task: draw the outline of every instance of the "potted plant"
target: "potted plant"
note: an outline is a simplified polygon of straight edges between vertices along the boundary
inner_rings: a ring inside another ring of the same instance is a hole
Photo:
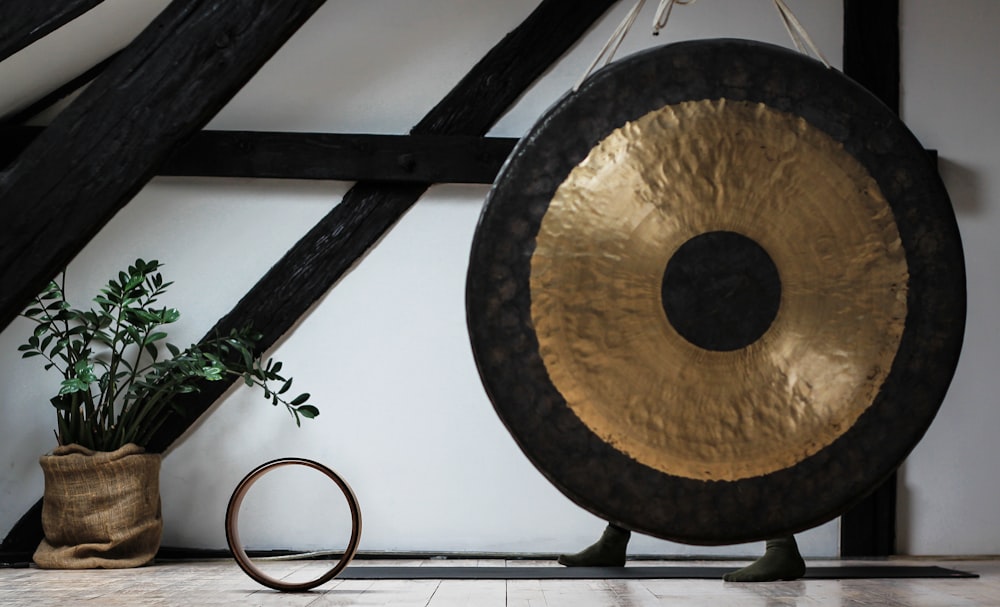
[[[162,529],[159,494],[160,454],[145,453],[145,447],[175,408],[174,396],[199,390],[201,382],[240,378],[249,386],[259,387],[274,406],[284,405],[297,424],[320,413],[308,403],[309,393],[287,398],[293,380],[282,375],[280,362],[262,359],[253,352],[259,337],[250,327],[205,339],[183,350],[169,343],[163,326],[179,320],[178,310],[154,305],[172,283],[163,281],[159,261],[139,259],[109,280],[93,300],[96,306],[85,310],[72,307],[64,294],[65,273],[48,284],[21,315],[37,324],[27,341],[19,347],[23,358],[41,357],[46,370],[56,370],[62,377],[57,394],[50,400],[56,411],[56,450],[40,459],[45,478],[42,520],[45,537],[33,557],[38,566],[56,568],[131,567],[150,563],[158,548]]]

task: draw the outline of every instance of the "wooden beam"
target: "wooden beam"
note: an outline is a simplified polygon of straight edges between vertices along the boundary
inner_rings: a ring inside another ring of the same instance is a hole
[[[320,133],[226,132],[201,132],[169,158],[159,170],[159,175],[301,179],[393,181],[433,183],[491,183],[516,142],[516,138],[489,138],[472,136],[327,134]]]
[[[27,564],[31,562],[33,553],[39,544],[43,536],[41,528],[41,515],[43,502],[40,498],[21,518],[6,536],[0,548],[0,564],[6,563],[17,564]]]
[[[321,4],[324,0],[174,0],[82,94],[0,175],[0,286],[0,327],[6,327],[31,297],[79,252],[110,218],[139,191],[177,144],[196,132],[225,104]]]
[[[0,172],[16,159],[24,149],[26,149],[31,143],[40,134],[43,129],[42,127],[8,127],[4,128],[0,128]]]
[[[209,333],[222,332],[250,321],[264,336],[259,347],[267,350],[411,207],[425,190],[427,185],[359,183],[346,194],[342,202],[288,252]],[[413,130],[414,134],[447,134],[482,135],[546,68],[560,57],[617,0],[544,0],[524,22],[497,44]],[[161,452],[178,439],[232,385],[222,381],[202,384],[202,391],[178,403],[189,415],[170,419],[149,445],[150,451]],[[29,512],[18,521],[8,538],[16,537],[18,542],[4,540],[0,551],[16,552],[33,549],[41,539],[40,519]]]
[[[380,135],[290,132],[201,131],[182,144],[158,167],[157,174],[163,176],[234,177],[250,178],[393,181],[431,183],[491,183],[516,142],[517,138],[494,138],[448,135]],[[0,168],[10,161],[45,129],[31,126],[0,129]]]
[[[364,180],[401,182],[490,184],[518,139],[451,135],[378,135],[288,132],[201,131],[182,144],[156,171],[160,176],[226,177],[360,181]],[[43,127],[0,128],[0,168],[16,158],[19,152],[43,131]]]
[[[491,183],[517,140],[513,138],[487,138],[474,136],[326,134],[321,133],[239,132],[202,131],[179,149],[158,170],[159,175],[301,179],[395,181],[433,183]]]
[[[870,90],[895,112],[899,109],[900,56],[898,0],[844,0],[844,50],[843,62],[845,74]],[[841,535],[840,557],[865,557],[888,556],[895,554],[896,498],[896,474],[892,474],[881,486],[841,517],[840,526]]]
[[[895,112],[899,112],[900,78],[899,0],[844,0],[844,26],[843,59],[844,73],[871,91]]]
[[[0,4],[0,62],[100,4],[104,0],[6,0]]]
[[[264,335],[259,347],[267,350],[380,239],[425,192],[427,184],[394,184],[382,182],[360,182],[348,191],[343,200],[285,255],[208,334],[225,333],[249,322]],[[569,49],[616,0],[544,0],[517,28],[502,39],[412,130],[413,134],[482,136],[543,72]],[[180,408],[189,413],[184,417],[173,415],[147,447],[152,451],[163,451],[182,435],[232,384],[217,382],[203,382],[201,392],[185,396]]]

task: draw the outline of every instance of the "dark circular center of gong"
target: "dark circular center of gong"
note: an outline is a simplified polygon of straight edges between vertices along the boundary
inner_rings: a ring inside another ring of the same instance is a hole
[[[694,345],[712,351],[732,351],[751,345],[767,331],[777,314],[781,296],[781,284],[776,266],[766,251],[752,239],[731,231],[714,231],[695,236],[683,244],[670,259],[665,270],[661,289],[662,303],[668,319],[677,332]]]

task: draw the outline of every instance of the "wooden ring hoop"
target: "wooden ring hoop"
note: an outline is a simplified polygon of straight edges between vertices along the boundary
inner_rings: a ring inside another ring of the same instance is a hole
[[[352,490],[346,481],[330,468],[311,460],[299,458],[281,458],[263,464],[252,471],[240,482],[231,497],[227,508],[225,530],[228,545],[239,567],[250,577],[266,587],[285,592],[301,592],[310,590],[331,580],[347,566],[357,552],[361,533],[361,518],[360,507]],[[291,465],[300,465],[315,469],[330,478],[339,488],[347,501],[351,514],[352,525],[350,540],[341,557],[333,567],[322,575],[310,581],[293,583],[288,583],[269,576],[254,565],[244,548],[240,540],[238,525],[239,513],[244,498],[253,484],[265,474],[275,469]]]

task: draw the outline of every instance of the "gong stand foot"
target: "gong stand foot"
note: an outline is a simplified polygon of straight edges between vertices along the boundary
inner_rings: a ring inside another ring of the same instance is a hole
[[[626,550],[631,534],[629,530],[609,524],[604,531],[598,541],[576,554],[558,556],[558,563],[569,567],[620,567],[625,565],[626,559]]]
[[[791,536],[767,541],[765,554],[749,566],[724,575],[723,580],[729,582],[756,582],[787,581],[799,579],[805,574],[805,563],[800,554],[794,537]]]

